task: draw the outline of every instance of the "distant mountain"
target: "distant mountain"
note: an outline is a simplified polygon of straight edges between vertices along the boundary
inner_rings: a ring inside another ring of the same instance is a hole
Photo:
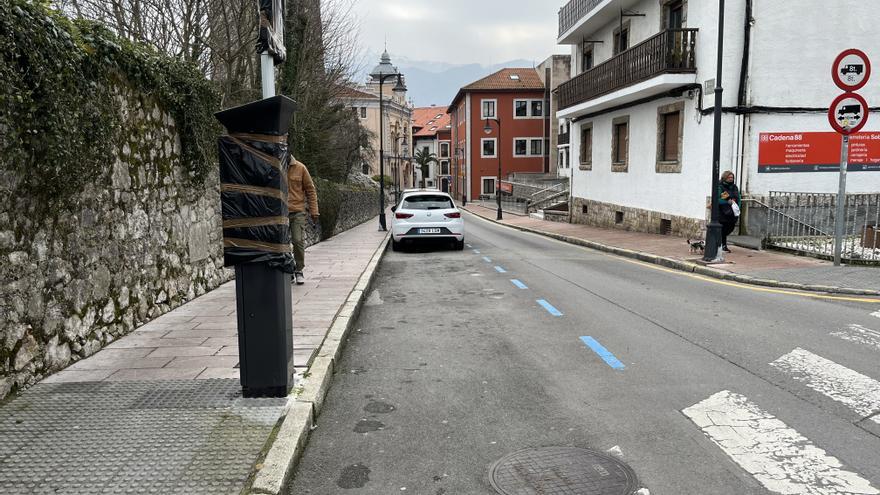
[[[460,65],[438,62],[410,60],[404,57],[392,57],[392,63],[405,75],[408,92],[408,97],[412,99],[417,107],[424,107],[433,105],[442,106],[449,105],[461,87],[491,74],[505,67],[532,67],[542,61],[514,60],[489,66],[477,64],[468,64]],[[368,72],[375,66],[376,62],[362,64],[367,68],[362,80],[366,80]],[[371,56],[368,60],[378,61],[379,55]]]

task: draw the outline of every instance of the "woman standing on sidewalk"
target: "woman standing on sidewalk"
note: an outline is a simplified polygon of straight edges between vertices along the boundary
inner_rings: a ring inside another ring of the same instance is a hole
[[[740,206],[741,202],[739,190],[735,183],[735,175],[730,171],[726,171],[722,173],[719,187],[720,222],[722,226],[722,249],[726,252],[730,252],[727,243],[727,238],[729,234],[733,232],[738,219]]]

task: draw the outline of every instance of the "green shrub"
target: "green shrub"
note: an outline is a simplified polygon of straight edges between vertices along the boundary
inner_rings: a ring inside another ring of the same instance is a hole
[[[341,207],[342,197],[340,186],[333,182],[319,178],[313,178],[317,191],[320,216],[321,238],[323,240],[333,236],[339,213]]]
[[[385,178],[384,179],[384,184],[386,188],[392,187],[393,183],[393,179],[389,176],[386,175],[381,177]],[[378,183],[380,180],[380,175],[376,175],[372,176],[372,179]]]

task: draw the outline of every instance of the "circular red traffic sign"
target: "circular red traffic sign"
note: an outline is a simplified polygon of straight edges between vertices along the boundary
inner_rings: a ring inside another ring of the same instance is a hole
[[[870,61],[865,53],[857,49],[849,49],[844,51],[836,58],[832,67],[832,76],[835,83],[841,90],[852,92],[864,87],[867,83],[871,74],[871,66]]]
[[[828,117],[831,125],[837,132],[846,135],[852,134],[857,132],[864,127],[868,119],[869,108],[865,99],[857,93],[844,93],[836,98],[829,109]]]

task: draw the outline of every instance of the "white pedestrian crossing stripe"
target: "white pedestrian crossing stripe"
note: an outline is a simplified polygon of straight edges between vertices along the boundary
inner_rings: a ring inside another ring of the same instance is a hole
[[[792,375],[794,379],[804,383],[808,387],[836,401],[844,404],[862,416],[866,417],[880,412],[880,382],[801,348],[796,349],[769,364],[774,367]],[[880,423],[880,415],[872,417],[875,422]]]
[[[859,325],[853,324],[844,329],[832,332],[831,335],[849,341],[873,347],[880,351],[880,331],[873,330]]]
[[[761,409],[744,396],[727,391],[722,391],[682,411],[689,418],[717,445],[739,465],[770,491],[787,494],[834,495],[853,494],[876,495],[880,492],[858,474],[844,469],[840,461],[812,443],[806,438],[777,418]]]

